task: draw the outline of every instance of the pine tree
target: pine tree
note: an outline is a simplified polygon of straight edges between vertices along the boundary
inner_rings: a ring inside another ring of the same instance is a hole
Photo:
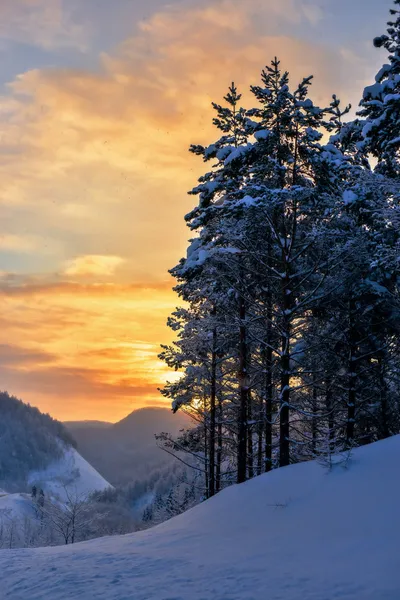
[[[392,16],[388,24],[387,34],[375,38],[374,45],[378,48],[385,48],[389,54],[389,62],[383,66],[376,76],[374,84],[365,88],[360,105],[359,115],[366,120],[362,132],[363,140],[360,146],[362,152],[372,154],[377,160],[376,172],[391,178],[400,178],[400,133],[399,129],[400,115],[400,10],[396,7],[400,6],[400,0],[394,0],[395,8],[390,11]]]
[[[340,184],[341,177],[336,166],[340,152],[322,146],[320,129],[327,125],[324,118],[328,111],[317,108],[307,96],[312,77],[304,79],[294,92],[290,92],[288,73],[281,73],[279,61],[275,59],[262,73],[262,86],[251,88],[262,107],[250,111],[250,115],[258,120],[253,124],[256,141],[246,159],[250,175],[244,187],[245,200],[240,201],[248,207],[249,225],[243,228],[245,232],[253,230],[255,222],[265,223],[264,239],[269,240],[262,247],[257,239],[257,251],[253,253],[253,260],[263,268],[258,276],[271,298],[261,297],[253,302],[267,319],[265,342],[267,350],[271,348],[272,342],[268,325],[278,333],[280,345],[272,348],[280,378],[279,418],[280,426],[280,465],[284,466],[290,463],[290,436],[291,384],[295,359],[293,352],[300,334],[300,321],[311,308],[331,262],[321,251],[323,247],[320,240],[326,219],[325,215]],[[255,247],[249,236],[246,232],[246,244]],[[267,299],[267,311],[264,303]]]

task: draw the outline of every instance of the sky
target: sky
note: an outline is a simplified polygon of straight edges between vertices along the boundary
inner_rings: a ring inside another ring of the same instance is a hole
[[[195,200],[187,194],[204,170],[202,161],[188,153],[190,143],[208,144],[217,139],[212,124],[212,101],[220,102],[232,80],[243,93],[243,104],[250,100],[249,85],[258,82],[261,68],[277,55],[295,83],[304,76],[315,74],[311,95],[316,103],[327,104],[333,92],[356,108],[362,91],[385,61],[385,53],[373,47],[372,38],[384,32],[392,0],[180,0],[170,3],[154,0],[0,0],[0,387],[62,420],[93,419],[116,421],[138,407],[167,404],[156,389],[173,376],[157,358],[160,345],[174,339],[165,321],[178,302],[168,271],[184,256],[190,232],[183,223]]]

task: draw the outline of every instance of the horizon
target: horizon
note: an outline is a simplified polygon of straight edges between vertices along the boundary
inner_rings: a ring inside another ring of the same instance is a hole
[[[150,411],[156,409],[167,410],[165,411],[171,412],[171,410],[168,406],[151,405],[143,407],[136,408],[117,421],[105,421],[97,419],[68,420],[59,421],[64,424],[83,423],[99,423],[113,425],[119,423],[133,414],[137,412],[144,411]]]
[[[385,53],[374,48],[371,40],[385,31],[391,0],[326,1],[318,0],[247,1],[232,0],[210,1],[177,0],[173,3],[151,0],[144,6],[125,0],[110,5],[107,0],[65,3],[61,0],[4,0],[0,8],[0,35],[4,58],[1,72],[0,151],[2,155],[2,233],[0,237],[0,294],[2,299],[0,369],[2,389],[62,421],[98,420],[117,422],[139,407],[170,407],[156,389],[175,376],[156,358],[161,344],[171,343],[173,334],[166,325],[167,317],[179,302],[168,272],[185,254],[190,233],[183,220],[195,202],[187,194],[203,171],[201,161],[187,152],[190,143],[210,143],[215,139],[211,101],[219,102],[234,79],[247,100],[249,83],[258,83],[260,70],[276,54],[291,74],[292,83],[309,74],[315,75],[311,96],[319,103],[327,103],[334,92],[355,110],[365,85],[371,83]]]

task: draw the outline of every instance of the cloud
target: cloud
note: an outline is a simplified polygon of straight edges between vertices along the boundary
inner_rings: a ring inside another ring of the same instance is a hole
[[[191,207],[193,199],[188,200],[186,194],[203,170],[201,163],[186,151],[190,143],[210,143],[217,134],[212,125],[211,100],[220,101],[231,81],[236,80],[244,94],[243,103],[253,102],[247,91],[250,83],[258,82],[260,69],[276,54],[282,59],[282,68],[289,68],[293,83],[312,72],[316,75],[312,93],[317,102],[327,102],[332,92],[343,93],[346,102],[355,87],[353,66],[330,50],[290,36],[291,28],[310,17],[311,2],[250,0],[244,4],[238,0],[224,0],[187,7],[181,4],[161,11],[140,25],[136,32],[111,53],[100,55],[97,70],[55,69],[33,70],[21,75],[9,85],[9,94],[0,98],[0,166],[2,210],[17,232],[17,225],[28,221],[32,235],[54,234],[65,249],[66,259],[73,260],[78,255],[116,256],[127,259],[126,269],[117,269],[120,277],[129,270],[132,278],[161,277],[184,253],[188,235],[182,217]]]
[[[122,294],[133,295],[141,291],[155,295],[165,292],[171,292],[171,288],[173,284],[172,277],[162,281],[150,281],[130,283],[125,285],[117,284],[113,282],[77,282],[61,280],[56,281],[56,275],[45,276],[39,277],[13,274],[8,272],[0,271],[0,296],[17,296],[22,297],[29,301],[30,298],[38,295],[51,297],[57,294],[64,296],[80,296],[82,295],[90,297],[105,296],[118,296]]]
[[[29,236],[22,236],[10,234],[0,234],[0,251],[26,252],[30,252],[38,249],[37,240]]]
[[[48,363],[55,362],[56,356],[46,352],[43,352],[22,347],[16,345],[4,344],[0,344],[0,367],[9,366],[19,368],[25,368],[29,365],[34,365],[36,366]]]
[[[0,252],[10,252],[20,254],[35,253],[39,256],[46,254],[53,254],[60,251],[60,243],[56,240],[47,237],[35,236],[26,234],[24,235],[9,234],[5,233],[0,233]]]
[[[91,277],[112,276],[115,272],[125,261],[121,257],[115,256],[89,255],[81,256],[67,262],[64,274],[68,276]]]
[[[0,38],[32,45],[47,49],[72,46],[82,50],[86,48],[85,38],[87,34],[82,26],[74,21],[71,12],[71,1],[61,0],[2,0],[0,4]]]
[[[311,24],[315,26],[319,24],[322,20],[324,16],[325,12],[323,7],[315,3],[303,3],[302,8],[303,13],[306,18]]]

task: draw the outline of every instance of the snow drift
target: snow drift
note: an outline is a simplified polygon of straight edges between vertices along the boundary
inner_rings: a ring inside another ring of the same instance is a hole
[[[12,600],[28,597],[32,600],[114,600],[394,600],[400,599],[399,517],[400,489],[398,466],[400,455],[400,436],[356,450],[346,467],[338,464],[330,471],[316,462],[287,467],[226,490],[213,499],[153,529],[121,537],[107,538],[64,547],[0,552],[3,597]]]

